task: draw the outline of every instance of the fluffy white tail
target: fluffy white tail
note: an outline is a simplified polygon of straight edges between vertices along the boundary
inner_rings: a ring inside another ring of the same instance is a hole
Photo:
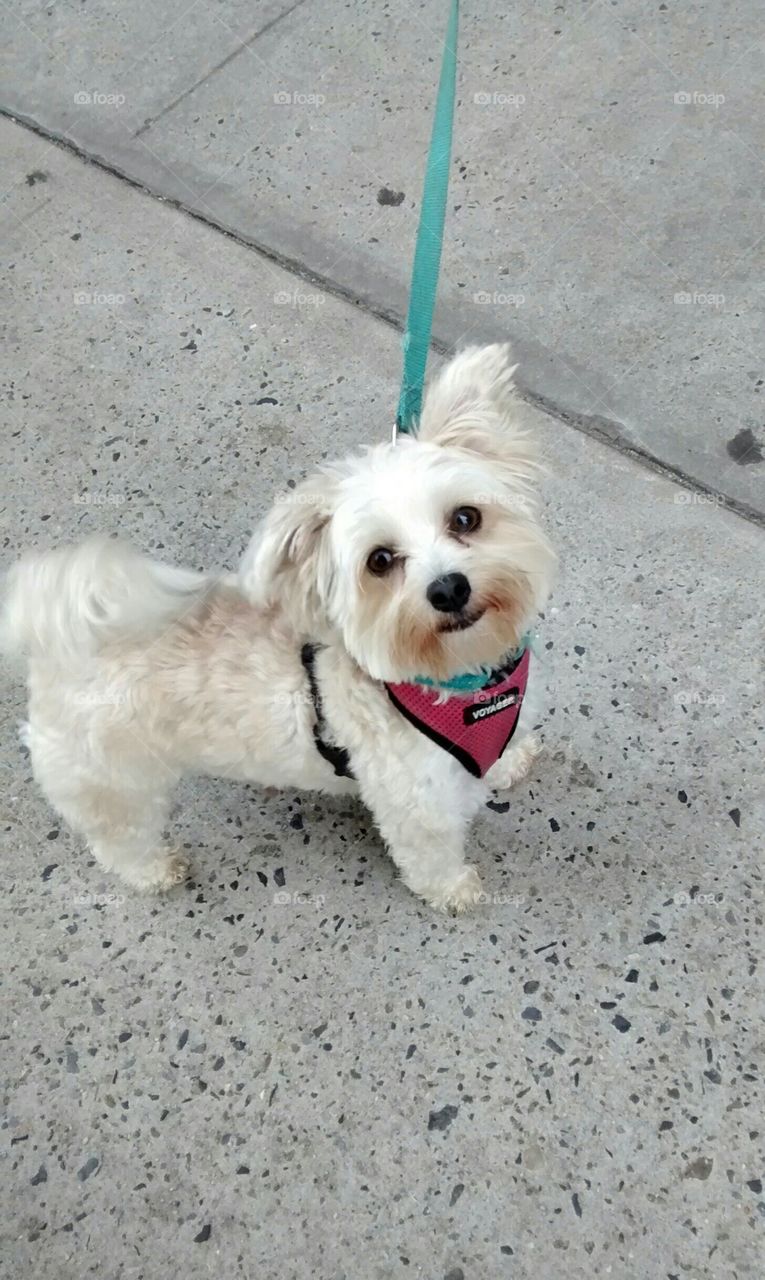
[[[206,576],[156,563],[121,542],[95,537],[79,545],[27,556],[9,572],[0,622],[0,642],[7,651],[28,653],[45,652],[47,658],[67,664],[86,658],[105,643],[119,636],[150,634],[190,608],[214,580]]]

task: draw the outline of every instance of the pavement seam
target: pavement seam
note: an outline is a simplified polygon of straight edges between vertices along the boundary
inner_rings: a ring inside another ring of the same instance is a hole
[[[237,57],[248,47],[303,5],[307,0],[296,0],[289,8],[278,14],[245,39],[196,81],[185,89],[158,111],[157,115],[146,119],[142,125],[132,134],[133,138],[140,137],[214,75]]]
[[[318,286],[329,295],[354,307],[401,333],[404,326],[404,317],[397,312],[315,270],[305,263],[228,227],[223,223],[146,184],[105,157],[87,151],[68,136],[46,127],[33,119],[0,104],[0,116],[57,146],[74,156],[170,207],[257,254],[279,268],[305,282]],[[687,490],[707,496],[717,506],[760,528],[765,528],[765,514],[745,502],[722,493],[626,438],[620,421],[599,415],[590,415],[570,410],[540,393],[518,385],[517,390],[523,401],[557,421]],[[430,348],[442,356],[450,355],[453,345],[433,336]]]

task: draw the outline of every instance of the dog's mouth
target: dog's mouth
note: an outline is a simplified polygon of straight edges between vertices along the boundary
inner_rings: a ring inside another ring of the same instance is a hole
[[[446,620],[438,629],[440,634],[460,632],[468,629],[477,623],[484,615],[487,610],[483,607],[469,612],[464,612],[451,618]]]

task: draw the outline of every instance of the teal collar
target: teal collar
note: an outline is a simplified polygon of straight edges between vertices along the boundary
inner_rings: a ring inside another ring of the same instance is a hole
[[[477,672],[461,673],[445,681],[437,681],[425,676],[417,676],[410,683],[449,692],[468,693],[478,692],[485,687],[494,670],[500,670],[514,662],[519,661],[526,649],[532,646],[532,633],[526,633],[523,637],[519,646],[514,652],[507,654],[495,668],[483,667]]]

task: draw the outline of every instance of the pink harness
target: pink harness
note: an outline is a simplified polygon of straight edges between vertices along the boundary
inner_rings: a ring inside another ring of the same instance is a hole
[[[438,689],[407,683],[385,685],[391,701],[410,723],[456,758],[474,776],[482,778],[504,752],[516,729],[528,680],[530,651],[527,647],[519,658],[492,674],[480,690],[466,695],[454,692],[441,702]]]

